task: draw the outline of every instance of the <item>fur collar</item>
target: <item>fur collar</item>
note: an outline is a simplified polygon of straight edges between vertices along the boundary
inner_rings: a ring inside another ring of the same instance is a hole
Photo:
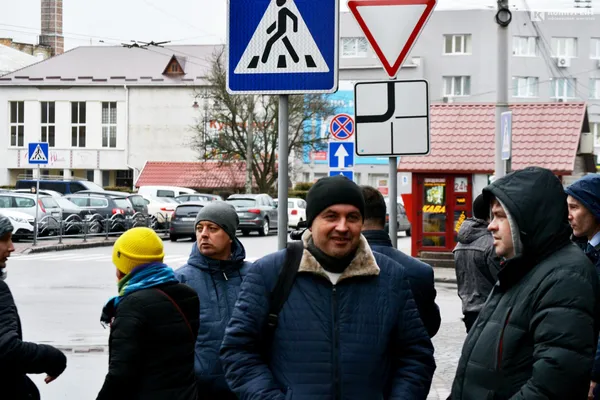
[[[365,237],[361,234],[358,248],[354,258],[339,278],[338,283],[343,280],[353,277],[362,276],[375,276],[379,275],[380,269],[377,264],[372,251]],[[307,249],[308,241],[312,237],[312,233],[307,229],[302,236],[302,240],[304,244],[304,250],[299,268],[299,272],[308,272],[322,276],[329,280],[328,276],[323,268],[314,257]]]

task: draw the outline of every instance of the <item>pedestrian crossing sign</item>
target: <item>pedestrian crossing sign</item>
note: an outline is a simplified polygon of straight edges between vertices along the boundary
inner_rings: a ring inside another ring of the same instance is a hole
[[[48,143],[39,142],[41,143],[28,143],[28,158],[29,164],[48,164],[49,152]]]
[[[270,94],[319,93],[331,93],[337,91],[339,0],[229,0],[227,39],[228,45],[227,86],[229,93]]]

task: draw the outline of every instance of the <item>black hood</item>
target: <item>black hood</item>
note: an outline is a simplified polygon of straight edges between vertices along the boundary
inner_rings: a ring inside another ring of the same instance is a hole
[[[516,171],[494,182],[483,190],[484,200],[490,205],[493,196],[503,203],[519,228],[519,234],[524,249],[520,258],[526,260],[531,267],[570,242],[571,229],[568,222],[568,211],[564,189],[559,179],[549,170],[538,167],[529,167],[522,170]]]

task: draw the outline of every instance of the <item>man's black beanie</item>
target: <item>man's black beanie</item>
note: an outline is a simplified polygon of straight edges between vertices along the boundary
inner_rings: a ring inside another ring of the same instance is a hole
[[[311,227],[314,220],[320,213],[332,205],[341,204],[346,204],[356,206],[364,219],[364,214],[365,202],[361,191],[358,185],[344,176],[338,176],[321,178],[312,186],[308,193],[306,198],[307,204],[306,214],[308,227]]]

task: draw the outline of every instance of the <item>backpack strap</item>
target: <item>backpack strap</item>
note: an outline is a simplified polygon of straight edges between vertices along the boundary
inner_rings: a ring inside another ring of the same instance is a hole
[[[270,346],[278,323],[278,316],[290,293],[298,271],[304,250],[304,245],[302,241],[295,241],[287,244],[284,264],[280,270],[276,284],[270,296],[270,306],[265,329],[265,343]]]
[[[173,300],[171,296],[170,296],[162,290],[158,288],[153,288],[160,293],[170,301],[181,315],[188,328],[193,342],[195,342],[196,338],[193,333],[193,330],[189,321],[177,303]]]

